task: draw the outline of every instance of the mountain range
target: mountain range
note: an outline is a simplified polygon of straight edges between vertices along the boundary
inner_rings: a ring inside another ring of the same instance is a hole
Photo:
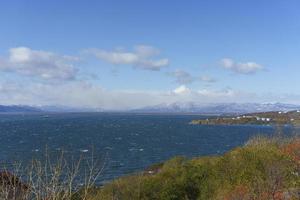
[[[20,105],[8,105],[10,106],[4,105],[0,105],[0,113],[29,113],[42,112],[42,110],[36,107]]]
[[[300,110],[300,105],[289,104],[279,103],[226,103],[204,104],[200,104],[193,102],[178,102],[174,103],[166,104],[167,103],[157,105],[144,107],[137,109],[118,111],[117,112],[145,113],[186,113],[209,114],[232,114],[251,113],[256,112],[279,111],[283,111]],[[74,108],[65,106],[38,106],[38,107],[18,105],[10,105],[8,106],[4,105],[0,105],[0,113],[25,113],[48,112],[111,112],[111,110],[99,109]]]
[[[289,104],[277,103],[229,103],[203,104],[199,104],[192,102],[186,102],[182,103],[160,104],[159,105],[151,106],[133,110],[133,112],[161,113],[191,113],[214,114],[232,114],[236,113],[236,114],[256,112],[279,111],[287,111],[296,110],[300,109],[300,105]]]

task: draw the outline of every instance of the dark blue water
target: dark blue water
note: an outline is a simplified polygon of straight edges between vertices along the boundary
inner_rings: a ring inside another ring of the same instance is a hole
[[[166,160],[174,156],[181,155],[189,157],[207,155],[221,154],[237,146],[242,145],[251,137],[258,134],[264,134],[269,135],[274,133],[274,128],[270,126],[211,126],[189,125],[189,122],[193,119],[198,119],[202,116],[188,115],[158,115],[124,114],[83,113],[79,114],[55,114],[15,115],[0,115],[0,157],[1,163],[10,163],[14,161],[26,161],[37,155],[46,148],[50,151],[58,151],[62,149],[71,155],[87,154],[92,151],[96,157],[106,158],[105,165],[105,169],[101,178],[103,180],[107,180],[140,170],[152,164]]]

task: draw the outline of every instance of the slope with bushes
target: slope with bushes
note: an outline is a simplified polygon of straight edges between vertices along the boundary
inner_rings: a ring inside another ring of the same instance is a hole
[[[152,200],[159,199],[166,200],[201,199],[205,200],[212,199],[235,200],[265,200],[274,199],[278,200],[289,199],[300,199],[300,179],[299,175],[300,169],[300,139],[296,138],[290,139],[286,139],[264,138],[261,137],[250,140],[245,146],[234,149],[222,156],[196,158],[191,160],[181,157],[174,158],[143,173],[121,178],[113,181],[102,188],[90,190],[90,195],[88,199],[94,200],[101,199],[123,199],[121,200],[147,199]]]

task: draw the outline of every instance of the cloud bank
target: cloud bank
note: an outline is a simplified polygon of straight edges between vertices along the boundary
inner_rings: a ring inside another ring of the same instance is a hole
[[[213,103],[249,102],[249,99],[254,102],[261,101],[261,97],[251,93],[238,91],[230,89],[212,90],[206,89],[194,90],[184,85],[182,85],[172,90],[149,91],[137,90],[109,90],[97,85],[92,84],[85,81],[77,81],[73,82],[67,82],[64,84],[57,84],[57,85],[45,83],[35,84],[19,84],[11,82],[0,82],[0,100],[1,104],[14,104],[37,105],[56,105],[72,107],[113,110],[121,110],[132,109],[164,103],[171,104],[169,103],[182,102]]]

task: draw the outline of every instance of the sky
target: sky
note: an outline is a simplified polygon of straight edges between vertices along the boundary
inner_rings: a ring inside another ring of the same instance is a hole
[[[95,0],[84,1],[78,0],[2,0],[0,6],[0,105],[29,105],[33,106],[54,105],[84,108],[107,109],[129,109],[160,104],[168,104],[176,102],[195,102],[199,104],[217,103],[276,102],[300,104],[300,54],[300,2],[296,0],[253,0],[249,1],[233,0],[192,0],[188,1],[170,0],[163,1],[155,0],[150,1],[142,0],[111,0],[107,1]]]

